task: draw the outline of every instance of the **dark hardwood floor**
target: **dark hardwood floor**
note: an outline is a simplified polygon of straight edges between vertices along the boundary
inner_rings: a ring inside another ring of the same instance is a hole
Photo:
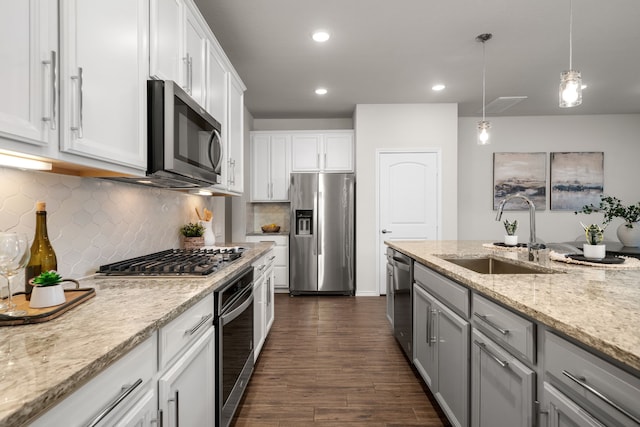
[[[410,366],[393,336],[386,318],[384,297],[302,296],[292,298],[285,294],[275,294],[275,321],[255,367],[254,373],[232,425],[236,427],[343,426],[351,427],[362,426],[450,426],[417,374]]]

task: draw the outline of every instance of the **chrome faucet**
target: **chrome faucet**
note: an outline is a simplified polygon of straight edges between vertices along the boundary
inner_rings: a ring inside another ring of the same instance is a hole
[[[533,261],[537,259],[537,251],[540,247],[536,240],[535,213],[535,206],[533,202],[528,198],[520,194],[516,194],[508,196],[500,202],[496,218],[496,221],[500,221],[502,216],[504,207],[507,202],[513,199],[518,198],[524,200],[528,204],[530,217],[530,233],[528,245],[528,257],[529,261]]]

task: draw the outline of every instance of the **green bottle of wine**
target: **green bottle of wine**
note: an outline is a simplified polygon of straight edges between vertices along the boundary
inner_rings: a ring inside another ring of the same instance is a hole
[[[39,200],[36,204],[36,223],[34,240],[30,250],[30,259],[25,270],[25,298],[30,301],[31,293],[33,286],[28,282],[33,278],[44,272],[52,270],[57,270],[57,260],[55,252],[49,241],[47,230],[47,222],[46,203]]]

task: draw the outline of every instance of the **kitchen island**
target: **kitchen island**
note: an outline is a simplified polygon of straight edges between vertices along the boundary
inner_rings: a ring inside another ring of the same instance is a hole
[[[455,257],[493,254],[497,256],[517,255],[519,261],[526,263],[526,251],[510,252],[499,249],[493,251],[486,248],[481,241],[387,241],[387,245],[409,256],[422,264],[507,306],[604,354],[640,376],[640,269],[619,270],[580,266],[552,261],[542,255],[540,265],[555,270],[559,274],[538,274],[533,281],[526,275],[495,275],[479,274],[444,260],[442,255]]]
[[[529,262],[526,249],[505,248],[481,241],[386,241],[387,245],[413,259],[413,354],[409,357],[453,425],[555,425],[599,426],[604,425],[637,426],[640,422],[640,333],[640,263],[633,258],[618,266],[587,266],[554,261],[559,254],[541,250],[539,262]],[[490,264],[503,271],[486,270]]]
[[[0,427],[10,427],[24,425],[78,389],[157,332],[161,328],[201,301],[239,272],[251,266],[253,262],[272,248],[273,243],[242,243],[246,250],[241,258],[220,271],[204,277],[146,277],[94,276],[80,281],[80,287],[92,287],[96,289],[95,297],[55,319],[43,324],[0,327]]]

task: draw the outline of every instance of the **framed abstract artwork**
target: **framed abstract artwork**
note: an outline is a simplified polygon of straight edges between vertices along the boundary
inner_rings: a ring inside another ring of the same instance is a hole
[[[585,205],[593,204],[597,206],[601,200],[599,196],[603,194],[604,176],[604,152],[552,152],[550,156],[551,170],[551,185],[550,204],[551,210],[570,210],[575,211],[580,209]]]
[[[497,210],[501,201],[508,196],[518,194],[525,196],[533,202],[537,210],[546,210],[546,152],[534,153],[496,152],[494,156],[493,175],[493,209]],[[528,210],[528,205],[522,200],[516,199],[511,201],[504,206],[504,210]]]

